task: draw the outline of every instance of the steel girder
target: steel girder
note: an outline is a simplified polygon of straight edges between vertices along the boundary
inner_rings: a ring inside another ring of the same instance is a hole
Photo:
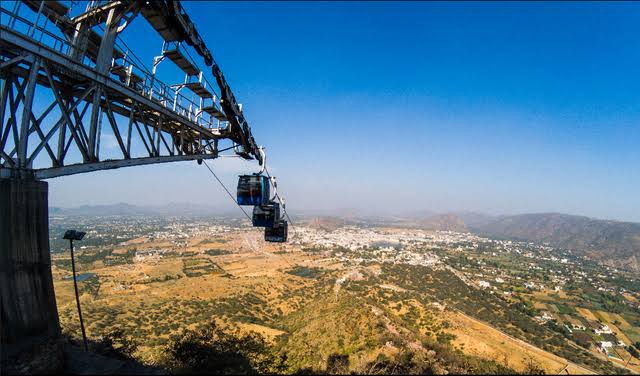
[[[226,137],[220,130],[205,128],[131,88],[27,37],[0,25],[1,38],[0,45],[3,61],[0,65],[0,147],[0,176],[19,176],[26,174],[39,178],[48,178],[90,171],[136,165],[184,160],[216,158],[218,152],[217,145],[218,140]],[[100,138],[104,136],[103,127],[108,127],[116,139],[122,157],[118,160],[100,161]],[[54,100],[38,114],[34,113],[33,103],[37,87],[39,95],[47,91]],[[93,107],[92,96],[99,91],[98,105],[100,116],[95,119],[86,116],[88,109]],[[65,160],[72,146],[82,155],[82,162],[66,165]],[[135,158],[132,154],[131,145],[133,140],[143,144],[147,155]],[[51,163],[50,167],[34,168],[34,161],[45,152]],[[89,137],[92,132],[97,136],[92,155]],[[126,117],[127,125],[125,129],[116,119],[116,115]],[[61,116],[57,119],[51,119],[54,108]]]
[[[133,0],[114,0],[94,8],[75,18],[69,18],[60,2],[22,1],[35,12],[41,13],[61,30],[69,47],[68,51],[41,42],[6,25],[0,25],[0,177],[23,177],[48,178],[97,170],[174,161],[212,159],[218,156],[218,141],[226,138],[242,148],[236,152],[245,158],[263,160],[247,123],[224,77],[178,1],[151,3]],[[228,126],[214,128],[200,124],[189,110],[176,108],[176,104],[154,92],[152,78],[150,91],[130,80],[118,80],[112,73],[112,59],[121,59],[124,53],[115,47],[115,36],[124,29],[133,18],[141,14],[152,24],[153,8],[163,17],[155,19],[179,40],[187,41],[204,57],[207,65],[213,63],[212,72],[221,90],[221,106],[228,120]],[[117,157],[101,158],[100,146],[106,136],[115,139],[119,153]],[[101,37],[90,29],[100,23],[106,27]],[[132,144],[142,145],[136,151],[132,149]],[[84,62],[85,56],[92,60],[91,65]],[[70,160],[69,154],[75,154],[76,160]],[[50,103],[42,108],[42,100]]]

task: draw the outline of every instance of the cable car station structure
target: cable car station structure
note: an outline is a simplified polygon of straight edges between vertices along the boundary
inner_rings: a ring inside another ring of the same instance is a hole
[[[48,185],[43,179],[115,168],[178,161],[215,159],[226,151],[246,159],[256,159],[264,167],[264,153],[257,145],[242,110],[224,76],[189,17],[178,0],[123,0],[72,2],[24,0],[1,2],[0,10],[0,288],[2,303],[2,343],[18,344],[29,336],[55,338],[61,334],[52,282],[48,224]],[[160,54],[145,65],[119,37],[133,20],[143,17],[161,38]],[[265,240],[286,241],[286,222],[280,219],[281,207],[269,198],[268,183],[265,202],[247,203],[255,205],[254,226],[265,226]],[[164,64],[172,64],[183,74],[167,85],[158,78],[158,71]],[[238,200],[242,195],[244,176],[238,184]],[[197,63],[189,54],[189,49],[196,52],[201,63]],[[107,153],[105,142],[117,145]],[[203,62],[207,71],[200,68]]]

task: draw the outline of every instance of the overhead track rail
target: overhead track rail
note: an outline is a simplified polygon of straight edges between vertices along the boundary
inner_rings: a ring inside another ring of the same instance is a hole
[[[242,110],[223,74],[185,10],[178,0],[150,1],[132,0],[91,1],[73,5],[86,8],[72,16],[72,9],[62,1],[23,0],[18,2],[2,2],[0,13],[0,177],[29,177],[40,179],[120,167],[185,160],[213,159],[227,149],[246,159],[255,159],[262,165],[263,159]],[[170,60],[186,74],[179,84],[166,84],[159,80],[154,69],[148,69],[119,36],[137,16],[143,16],[164,41],[162,56]],[[188,54],[185,46],[190,46],[201,58],[215,80],[215,86],[208,82],[206,74]],[[115,155],[104,156],[107,142],[116,149]],[[226,139],[233,145],[223,149],[218,143]]]
[[[231,131],[240,138],[243,149],[239,154],[246,158],[255,158],[262,164],[261,157],[249,126],[235,97],[222,72],[184,9],[178,0],[169,0],[150,2],[143,0],[138,0],[140,4],[145,4],[142,8],[142,14],[148,19],[150,24],[168,41],[184,41],[195,49],[198,54],[203,57],[206,65],[211,66],[212,72],[221,90],[221,105],[231,126]]]

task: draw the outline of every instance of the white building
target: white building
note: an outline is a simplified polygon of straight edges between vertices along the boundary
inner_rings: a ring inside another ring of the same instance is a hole
[[[595,329],[594,332],[599,335],[602,334],[611,334],[613,333],[611,329],[607,326],[609,325],[603,324],[605,325],[600,325],[602,326],[598,329]]]
[[[490,288],[491,286],[489,282],[485,281],[479,281],[478,285],[483,288]]]
[[[599,350],[603,352],[604,354],[608,354],[608,349],[613,347],[613,343],[609,341],[600,341],[598,344]]]

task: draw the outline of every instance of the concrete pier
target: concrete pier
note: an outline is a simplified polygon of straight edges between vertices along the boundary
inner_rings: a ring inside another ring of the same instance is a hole
[[[2,366],[12,368],[12,364],[6,364],[18,361],[23,353],[27,352],[38,357],[37,348],[44,346],[50,349],[60,338],[60,327],[53,284],[49,243],[48,210],[48,184],[42,181],[18,179],[0,179],[0,277]],[[47,362],[54,361],[49,370],[56,369],[56,361],[48,358]]]

